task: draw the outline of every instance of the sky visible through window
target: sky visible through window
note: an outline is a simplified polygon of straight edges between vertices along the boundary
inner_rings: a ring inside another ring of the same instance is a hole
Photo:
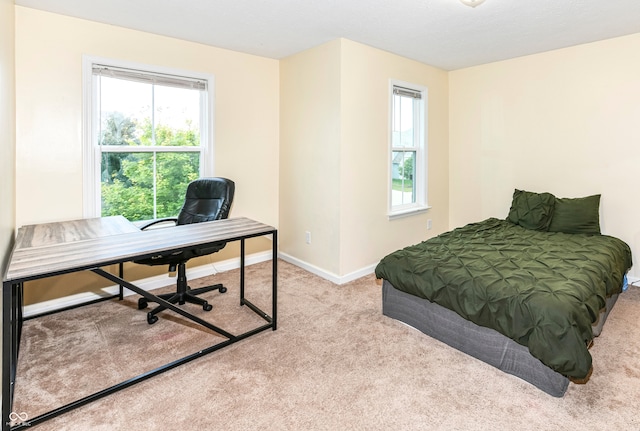
[[[101,80],[100,105],[102,113],[121,112],[125,116],[136,120],[140,122],[146,119],[154,118],[155,124],[166,125],[173,129],[183,129],[188,126],[193,129],[199,130],[200,113],[200,91],[149,84],[102,76]],[[152,106],[155,106],[155,112],[152,112]]]

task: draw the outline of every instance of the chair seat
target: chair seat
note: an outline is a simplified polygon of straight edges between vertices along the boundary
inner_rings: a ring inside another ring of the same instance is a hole
[[[180,252],[165,254],[160,254],[150,258],[135,260],[134,263],[154,266],[159,265],[171,265],[175,266],[182,262],[186,262],[195,257],[203,256],[217,252],[224,248],[226,246],[226,242],[219,242],[205,248],[188,249]]]

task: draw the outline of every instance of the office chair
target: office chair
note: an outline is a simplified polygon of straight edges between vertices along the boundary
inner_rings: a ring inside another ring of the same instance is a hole
[[[235,188],[234,182],[225,178],[203,178],[193,181],[188,185],[184,204],[177,218],[166,218],[155,220],[140,228],[143,230],[160,223],[172,222],[176,225],[180,225],[224,219],[228,217],[233,199]],[[186,262],[193,257],[208,255],[223,249],[227,242],[219,242],[211,245],[189,249],[174,253],[163,254],[140,260],[134,260],[135,263],[147,265],[169,265],[169,272],[177,271],[177,284],[175,293],[157,295],[172,304],[192,303],[202,305],[204,311],[209,311],[213,308],[208,302],[197,295],[214,290],[224,293],[228,290],[221,284],[217,284],[192,290],[188,285],[186,274]],[[150,325],[158,320],[157,314],[167,308],[159,305],[147,314],[147,320]],[[143,297],[138,300],[138,310],[146,309],[149,300]]]

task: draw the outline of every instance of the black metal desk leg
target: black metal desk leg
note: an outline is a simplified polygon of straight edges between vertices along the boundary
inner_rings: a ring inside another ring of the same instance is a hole
[[[272,277],[272,329],[275,331],[277,328],[277,252],[278,246],[277,231],[274,231],[272,237]]]
[[[13,333],[14,337],[12,347],[13,345],[14,352],[13,357],[15,358],[16,364],[19,353],[23,322],[23,303],[24,287],[23,283],[12,284],[12,296],[13,300],[12,311]],[[14,379],[15,381],[15,374]]]
[[[12,406],[13,398],[12,384],[15,377],[15,369],[16,365],[15,348],[14,344],[18,338],[17,333],[18,328],[14,324],[13,317],[17,314],[15,309],[16,299],[14,295],[16,287],[9,282],[3,283],[2,305],[3,313],[3,323],[2,336],[3,340],[2,359],[2,425],[1,429],[5,431],[9,430],[11,421],[10,416]]]
[[[240,306],[244,305],[245,293],[245,239],[240,239],[241,246],[240,257]]]
[[[121,278],[121,280],[124,276],[124,268],[123,270],[124,263],[120,262],[122,263],[119,263],[119,278]],[[124,294],[124,287],[121,283],[119,286],[119,300],[123,300]]]

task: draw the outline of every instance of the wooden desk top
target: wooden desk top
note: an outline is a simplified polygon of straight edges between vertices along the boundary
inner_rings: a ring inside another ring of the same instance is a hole
[[[103,217],[83,219],[69,221],[27,225],[19,228],[14,247],[15,250],[33,247],[80,241],[118,234],[136,232],[140,230],[137,227],[123,216],[112,216],[110,217]]]
[[[105,220],[87,219],[85,228],[77,221],[53,224],[33,225],[21,228],[3,281],[23,281],[129,261],[139,258],[149,257],[161,252],[174,251],[220,241],[229,241],[274,233],[275,228],[247,218],[236,218],[142,231],[137,229],[131,230],[120,220]]]

